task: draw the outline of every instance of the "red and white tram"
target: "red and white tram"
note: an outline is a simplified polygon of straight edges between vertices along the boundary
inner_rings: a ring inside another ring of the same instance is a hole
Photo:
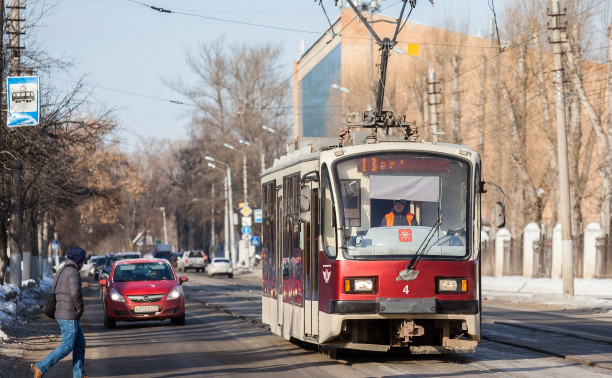
[[[318,344],[327,349],[345,348],[386,351],[393,347],[409,347],[412,353],[472,352],[480,339],[481,306],[480,287],[480,199],[482,187],[480,155],[466,146],[412,142],[395,138],[364,138],[365,134],[356,136],[351,146],[338,146],[338,140],[330,138],[299,138],[290,145],[290,151],[265,171],[262,178],[263,210],[263,242],[262,246],[263,282],[262,318],[274,334]],[[396,200],[402,200],[413,218],[409,225],[395,226],[387,220]],[[503,219],[503,207],[499,204],[499,220]]]

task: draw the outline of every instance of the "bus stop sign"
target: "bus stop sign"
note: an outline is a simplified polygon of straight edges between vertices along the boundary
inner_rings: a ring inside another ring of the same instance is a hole
[[[33,126],[38,125],[40,120],[39,77],[35,76],[22,76],[18,77],[7,77],[7,92],[8,106],[7,127]]]

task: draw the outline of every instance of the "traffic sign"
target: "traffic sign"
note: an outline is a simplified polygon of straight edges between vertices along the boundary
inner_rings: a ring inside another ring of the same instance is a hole
[[[242,232],[242,234],[251,234],[251,227],[247,226],[243,226],[241,230]]]
[[[241,208],[240,211],[241,214],[246,217],[251,215],[253,211],[252,210],[249,206],[245,206]]]
[[[256,247],[260,245],[260,238],[257,236],[252,236],[250,240],[251,245]]]
[[[252,219],[249,215],[249,217],[243,217],[242,220],[242,226],[252,226]]]
[[[56,251],[59,250],[59,242],[57,240],[53,240],[51,246],[52,250]]]
[[[40,107],[39,94],[39,76],[21,76],[19,77],[7,77],[7,92],[8,106],[7,127],[34,126],[39,124]]]
[[[257,223],[262,223],[262,217],[263,219],[262,213],[262,209],[255,209],[254,212],[254,222]]]

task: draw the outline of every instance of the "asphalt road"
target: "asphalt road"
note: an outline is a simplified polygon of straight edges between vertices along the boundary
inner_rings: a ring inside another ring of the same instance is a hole
[[[209,278],[203,273],[189,273],[190,281],[183,286],[187,297],[187,325],[175,326],[168,322],[154,322],[118,323],[117,329],[107,330],[102,323],[102,305],[95,295],[87,304],[87,315],[84,320],[87,333],[87,369],[90,376],[106,376],[161,377],[241,375],[258,376],[329,376],[344,377],[379,376],[504,375],[533,376],[588,376],[609,375],[612,371],[605,368],[612,360],[612,346],[565,335],[505,324],[515,321],[536,326],[544,324],[579,329],[585,332],[598,324],[581,325],[564,315],[551,313],[541,314],[537,312],[497,307],[486,307],[483,335],[487,337],[480,345],[476,354],[447,356],[410,356],[404,351],[389,353],[368,353],[349,351],[340,354],[336,361],[318,352],[317,348],[306,344],[289,342],[267,331],[259,322],[261,318],[261,305],[258,273],[237,275],[232,280],[224,277]],[[567,358],[559,344],[565,344],[572,354]],[[579,359],[585,359],[601,367],[588,366]],[[610,323],[601,321],[600,327],[609,327]]]
[[[498,307],[485,307],[485,319],[483,323],[483,342],[479,345],[475,354],[443,356],[412,356],[403,351],[380,353],[348,351],[339,354],[338,360],[331,359],[312,345],[290,342],[270,333],[260,323],[261,302],[258,273],[237,275],[232,279],[218,277],[211,279],[204,274],[189,272],[190,281],[184,284],[187,301],[186,326],[176,326],[168,322],[118,322],[116,330],[103,327],[102,305],[93,282],[88,283],[85,288],[86,310],[82,323],[87,339],[86,370],[91,377],[182,377],[238,375],[259,376],[357,377],[374,376],[486,376],[490,375],[517,376],[609,376],[612,372],[612,344],[534,328],[543,325],[562,328],[579,327],[571,321],[577,318],[558,314],[549,315]],[[68,357],[46,374],[45,378],[69,376],[71,361]],[[39,358],[56,346],[58,340],[55,334],[55,339],[46,345],[38,345],[36,355],[25,358]],[[579,330],[591,332],[589,327],[609,327],[609,323],[600,320],[602,324],[588,324]],[[57,325],[50,327],[51,333],[58,333]],[[50,340],[39,335],[36,340]],[[513,325],[513,321],[521,322],[520,327]]]

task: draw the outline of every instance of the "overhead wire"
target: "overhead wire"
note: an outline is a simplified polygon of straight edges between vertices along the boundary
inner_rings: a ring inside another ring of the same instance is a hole
[[[319,34],[319,32],[279,27],[267,25],[203,16],[198,14],[174,11],[157,7],[135,0],[127,0],[130,2],[150,8],[163,13],[171,13],[208,19],[217,21],[235,23],[281,30]],[[181,105],[195,105],[193,104],[187,104],[180,101],[166,99],[158,97],[136,93],[120,89],[116,89],[98,86],[93,86],[102,89],[122,93],[145,98],[150,98],[155,100],[168,102]],[[428,43],[419,43],[425,45],[447,46],[460,47],[467,47],[487,49],[496,48],[492,46],[471,46],[460,44],[450,44]],[[466,74],[472,70],[481,66],[496,58],[502,54],[497,54],[486,61],[468,69],[460,74],[460,76]],[[528,44],[535,37],[532,37],[524,41],[508,48],[515,48],[524,44]],[[297,73],[299,69],[286,79],[281,82],[278,87],[282,86]],[[575,17],[598,6],[605,1],[601,1],[577,15]],[[350,22],[340,30],[339,34],[349,26],[358,16],[354,16]],[[308,60],[305,65],[325,49],[323,47]],[[411,13],[409,13],[400,30],[405,26]],[[400,3],[401,0],[383,9],[387,9]],[[331,23],[323,6],[323,8],[329,23]],[[297,107],[300,108],[318,108],[314,106],[312,107]],[[538,34],[538,37],[542,35],[545,31]],[[271,109],[282,109],[283,107],[277,108],[268,108]],[[592,49],[588,51],[597,50],[598,49]],[[328,108],[333,106],[323,106]],[[333,25],[331,28],[333,34]],[[286,107],[290,109],[295,107]]]

